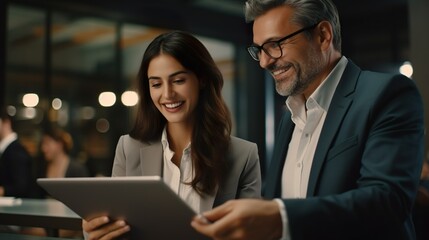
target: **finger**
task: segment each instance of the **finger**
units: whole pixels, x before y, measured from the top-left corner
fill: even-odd
[[[208,224],[203,221],[199,216],[195,217],[191,223],[191,225],[194,229],[203,234],[212,238],[219,239],[228,239],[234,232],[237,227],[237,218],[233,216],[235,215],[228,209],[232,209],[229,206],[224,209],[217,209],[217,212],[204,215],[207,217],[214,217],[212,216],[218,217],[222,216],[221,218],[217,218],[215,222]]]
[[[101,227],[90,232],[88,232],[89,238],[90,239],[98,239],[102,240],[113,239],[117,237],[130,230],[130,228],[123,220],[119,220],[112,223],[106,224]]]
[[[203,213],[202,215],[206,218],[211,222],[215,222],[219,219],[220,219],[233,210],[233,206],[236,204],[236,200],[231,200],[209,211]]]
[[[114,230],[109,232],[103,236],[100,240],[107,240],[116,239],[122,235],[130,231],[130,226],[128,225],[124,225],[124,226],[117,228]]]
[[[191,222],[191,226],[198,232],[202,233],[202,234],[207,236],[213,238],[213,230],[211,230],[210,225],[206,224],[197,218],[194,218]]]
[[[196,221],[197,221],[202,224],[211,224],[212,222],[207,219],[203,214],[199,214],[197,215],[192,219]]]
[[[82,227],[84,231],[88,232],[92,231],[109,222],[109,218],[106,216],[102,216],[100,217],[94,218],[88,221],[87,222],[84,218],[82,221]]]

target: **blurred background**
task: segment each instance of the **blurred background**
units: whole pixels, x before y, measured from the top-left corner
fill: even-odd
[[[56,124],[70,132],[74,141],[72,156],[88,166],[92,176],[109,176],[116,144],[120,135],[127,134],[133,124],[138,98],[135,91],[137,73],[143,53],[149,42],[160,33],[174,29],[189,31],[198,37],[209,50],[222,72],[225,79],[223,94],[233,116],[233,134],[257,143],[264,171],[271,156],[276,125],[283,110],[284,98],[277,95],[271,79],[247,53],[246,48],[252,41],[251,25],[245,23],[242,11],[244,0],[91,0],[0,0],[1,27],[0,33],[0,103],[8,106],[9,114],[16,118],[15,128],[21,140],[33,156],[40,155],[40,141],[44,124]],[[417,82],[425,102],[425,109],[429,100],[429,68],[426,57],[429,53],[429,0],[334,0],[339,10],[342,26],[344,55],[365,69],[405,74]],[[425,111],[427,120],[429,110]]]

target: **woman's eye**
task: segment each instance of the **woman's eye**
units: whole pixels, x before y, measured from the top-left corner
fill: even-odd
[[[179,79],[172,81],[177,84],[180,84],[185,82],[185,80],[183,79]]]
[[[159,83],[152,83],[151,86],[153,88],[158,88],[162,85]]]

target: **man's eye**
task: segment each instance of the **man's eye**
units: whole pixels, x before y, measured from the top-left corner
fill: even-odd
[[[264,48],[267,49],[276,49],[278,45],[277,44],[276,42],[268,42],[264,44]]]

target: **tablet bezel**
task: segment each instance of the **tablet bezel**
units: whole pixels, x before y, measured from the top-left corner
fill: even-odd
[[[157,176],[137,176],[135,177],[92,177],[70,178],[41,178],[37,179],[38,184],[43,188],[54,198],[62,202],[82,218],[89,220],[98,216],[108,216],[112,219],[123,219],[131,226],[131,230],[129,234],[130,239],[144,239],[148,240],[163,239],[208,239],[195,231],[190,225],[191,220],[196,214],[184,201],[165,184],[161,177]]]

